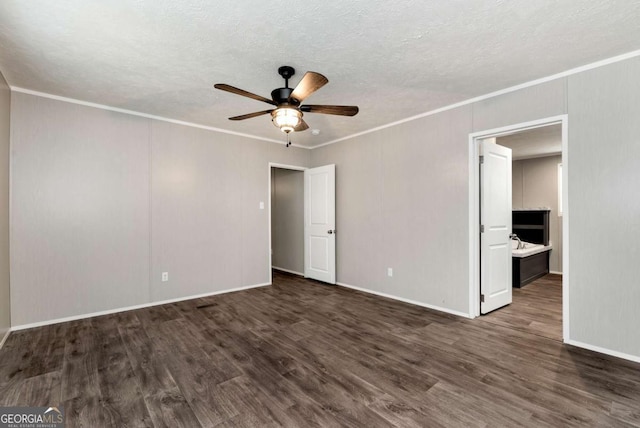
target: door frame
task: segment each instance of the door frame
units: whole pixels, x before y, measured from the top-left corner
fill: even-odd
[[[563,213],[562,217],[563,239],[562,259],[563,263],[562,292],[562,301],[563,340],[566,344],[569,340],[569,219],[568,186],[569,156],[568,151],[568,114],[556,116],[480,131],[469,134],[469,235],[469,317],[474,318],[480,316],[480,195],[479,158],[478,141],[487,138],[498,137],[523,131],[551,125],[560,124],[562,129],[562,195]]]
[[[269,283],[273,284],[272,259],[272,190],[272,178],[271,174],[272,168],[278,168],[305,172],[308,168],[306,167],[269,162],[268,167],[268,232],[269,236],[268,243],[269,265]],[[306,195],[306,187],[303,193],[303,200]],[[303,253],[305,250],[303,245],[303,247]]]

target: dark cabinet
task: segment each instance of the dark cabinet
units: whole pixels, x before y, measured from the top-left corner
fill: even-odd
[[[549,273],[549,255],[550,251],[546,251],[534,255],[522,258],[512,257],[512,286],[516,288],[520,288],[533,281],[544,276]]]
[[[516,234],[522,241],[538,244],[549,245],[549,209],[538,209],[534,210],[512,210],[512,232]]]

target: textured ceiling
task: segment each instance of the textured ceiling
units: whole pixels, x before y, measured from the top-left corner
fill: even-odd
[[[316,136],[307,131],[292,135],[295,145],[313,146],[494,91],[640,48],[640,0],[472,0],[342,1],[222,0],[218,1],[138,0],[91,1],[87,0],[1,0],[0,5],[0,69],[12,86],[279,140],[285,137],[264,116],[240,122],[228,122],[227,117],[270,108],[267,104],[212,89],[214,83],[226,83],[268,97],[271,90],[283,84],[276,68],[284,64],[294,66],[298,73],[291,81],[295,84],[306,70],[318,71],[329,78],[330,83],[307,99],[308,104],[358,104],[361,113],[352,118],[307,113],[304,120],[322,132]]]
[[[511,148],[513,160],[517,160],[561,154],[562,150],[562,125],[556,124],[519,132],[495,139],[497,144]]]

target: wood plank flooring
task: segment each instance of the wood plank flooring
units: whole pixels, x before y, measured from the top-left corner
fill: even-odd
[[[513,303],[480,318],[484,322],[488,322],[556,340],[562,341],[562,275],[549,274],[521,288],[513,288]]]
[[[505,327],[509,314],[469,320],[339,287],[331,286],[276,272],[273,286],[243,291],[12,333],[0,354],[0,406],[61,404],[66,411],[68,427],[253,427],[276,426],[305,427],[461,427],[530,426],[535,427],[640,426],[640,365],[569,346],[545,336],[548,329],[526,326],[519,328]],[[527,295],[532,283],[515,295]],[[529,305],[533,312],[538,303],[531,297]]]

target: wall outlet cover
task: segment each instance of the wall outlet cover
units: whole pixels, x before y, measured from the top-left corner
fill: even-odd
[[[162,275],[162,279],[161,277],[162,282],[167,282],[169,280],[168,273],[169,272],[163,272]]]

